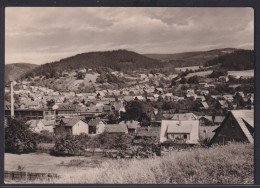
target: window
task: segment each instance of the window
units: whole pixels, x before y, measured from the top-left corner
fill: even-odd
[[[184,139],[187,139],[187,134],[184,134]]]

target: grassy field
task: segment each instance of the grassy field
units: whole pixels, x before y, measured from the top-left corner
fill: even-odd
[[[228,75],[235,76],[250,77],[254,77],[254,70],[252,69],[253,70],[249,70],[237,71],[228,71]]]
[[[204,71],[198,72],[190,73],[185,77],[187,78],[191,77],[196,76],[204,77],[209,75],[214,71],[211,70],[207,70],[209,71]]]
[[[127,160],[108,160],[104,161],[95,167],[82,167],[86,162],[87,158],[77,158],[77,160],[70,158],[64,159],[52,159],[48,156],[44,159],[36,156],[29,158],[25,157],[25,155],[15,156],[10,154],[6,154],[5,159],[5,169],[13,163],[18,163],[17,159],[23,164],[35,161],[42,164],[47,170],[50,166],[49,172],[55,169],[60,162],[62,160],[67,164],[66,169],[60,169],[62,173],[62,178],[53,180],[51,183],[59,183],[86,184],[90,183],[105,184],[189,184],[253,184],[254,164],[253,153],[253,145],[247,144],[231,144],[226,146],[216,146],[209,148],[197,148],[190,151],[173,152],[161,157],[151,159],[135,160],[137,159]],[[25,183],[47,183],[42,181],[34,182],[22,182]],[[39,167],[33,167],[36,169]]]

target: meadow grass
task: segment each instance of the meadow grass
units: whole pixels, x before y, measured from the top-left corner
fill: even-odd
[[[253,153],[254,155],[253,145],[247,144],[237,144],[233,143],[225,146],[214,146],[210,148],[197,148],[189,151],[173,152],[162,157],[158,157],[151,159],[147,159],[139,160],[135,159],[129,160],[108,160],[102,163],[99,167],[87,169],[78,169],[76,172],[70,173],[70,171],[64,172],[60,179],[55,179],[50,183],[66,183],[87,184],[91,183],[100,184],[253,184],[254,164]],[[45,183],[41,181],[35,183]]]

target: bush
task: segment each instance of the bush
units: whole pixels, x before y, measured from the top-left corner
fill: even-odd
[[[28,126],[19,122],[14,119],[8,119],[8,125],[5,129],[5,150],[6,152],[17,153],[27,153],[36,151],[36,147],[37,145],[34,139],[32,131],[30,130]]]
[[[82,145],[79,140],[78,136],[68,136],[65,138],[61,138],[56,141],[55,144],[54,148],[51,150],[51,154],[54,155],[63,156],[61,155],[70,156],[77,155],[81,155],[85,153],[85,145]]]

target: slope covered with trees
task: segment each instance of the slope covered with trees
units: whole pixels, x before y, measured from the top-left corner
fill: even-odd
[[[221,69],[222,68],[230,71],[241,70],[247,70],[254,69],[254,51],[252,50],[237,50],[232,53],[223,55],[206,62],[205,66],[208,66],[215,65],[219,64]]]
[[[32,72],[28,73],[27,76],[41,75],[45,75],[46,73],[51,74],[59,73],[59,72],[71,70],[76,69],[87,68],[96,69],[94,68],[104,67],[109,68],[113,70],[120,71],[131,71],[140,69],[144,69],[157,68],[163,67],[167,64],[163,64],[158,60],[152,59],[134,52],[129,51],[125,50],[118,50],[114,51],[96,52],[83,53],[54,62],[45,64],[37,68]]]

